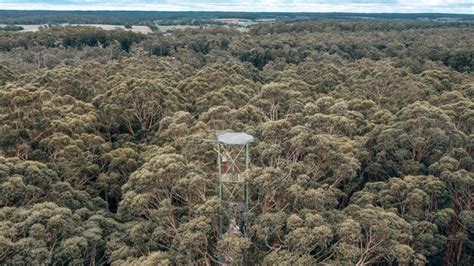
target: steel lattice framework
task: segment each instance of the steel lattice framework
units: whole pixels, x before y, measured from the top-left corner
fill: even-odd
[[[247,225],[242,216],[243,213],[247,212],[249,207],[248,196],[248,185],[246,181],[245,176],[249,168],[250,161],[249,152],[250,143],[255,139],[252,136],[245,133],[228,132],[226,133],[217,134],[217,139],[216,143],[217,149],[217,160],[219,183],[219,197],[225,211],[221,213],[220,218],[219,231],[220,235],[230,231],[239,231],[245,236],[247,236]]]

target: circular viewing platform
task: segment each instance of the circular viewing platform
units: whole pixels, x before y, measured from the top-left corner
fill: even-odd
[[[223,133],[217,134],[217,141],[220,143],[230,145],[245,145],[250,143],[254,141],[254,137],[248,134],[241,132],[225,132],[227,133]]]

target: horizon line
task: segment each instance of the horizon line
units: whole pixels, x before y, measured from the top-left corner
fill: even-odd
[[[60,12],[161,12],[174,13],[172,12],[180,13],[189,12],[196,13],[200,12],[205,13],[265,13],[288,14],[286,13],[296,14],[300,13],[305,14],[392,14],[421,15],[425,14],[428,15],[438,14],[443,15],[461,15],[474,16],[474,14],[470,13],[459,13],[451,12],[447,13],[441,12],[380,12],[358,12],[336,11],[323,11],[319,12],[315,11],[253,11],[231,11],[217,10],[213,11],[207,10],[135,10],[126,10],[104,9],[78,9],[74,10],[68,9],[4,9],[0,8],[0,11],[22,11],[33,12],[37,11]]]

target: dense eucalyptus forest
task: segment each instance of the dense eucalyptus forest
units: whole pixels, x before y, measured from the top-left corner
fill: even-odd
[[[474,249],[474,173],[474,28],[469,23],[438,23],[409,20],[319,20],[311,21],[255,25],[246,32],[217,27],[178,30],[172,33],[141,34],[122,30],[106,31],[95,27],[61,26],[45,27],[36,32],[0,32],[0,265],[214,265],[223,255],[230,264],[240,264],[287,265],[472,265]],[[251,166],[246,176],[250,191],[250,210],[244,214],[248,223],[248,238],[233,231],[218,237],[219,214],[229,210],[219,201],[215,151],[213,144],[202,140],[214,138],[220,130],[244,131],[256,137],[250,148]]]

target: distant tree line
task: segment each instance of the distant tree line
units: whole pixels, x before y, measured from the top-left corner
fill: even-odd
[[[136,25],[155,20],[190,23],[196,21],[222,18],[263,19],[270,18],[285,21],[312,20],[325,19],[345,19],[349,20],[354,19],[402,19],[406,20],[423,19],[433,20],[440,19],[451,19],[468,22],[473,20],[473,16],[466,14],[438,14],[434,13],[416,14],[382,13],[378,14],[356,13],[342,13],[338,12],[330,13],[307,13],[303,12],[299,13],[271,12],[205,12],[201,11],[197,12],[183,11],[53,11],[37,10],[33,11],[21,10],[0,10],[0,23],[9,24],[44,24],[55,23],[60,24],[64,23],[75,24],[112,24],[117,25],[132,24]]]
[[[3,26],[0,26],[0,31],[20,31],[25,29],[21,26],[15,25],[7,25]]]
[[[70,26],[52,26],[48,31],[29,32],[16,35],[16,33],[0,32],[0,51],[7,51],[21,47],[25,49],[38,46],[51,48],[58,47],[106,47],[117,41],[123,50],[128,52],[134,43],[149,55],[168,56],[177,53],[179,49],[188,48],[199,54],[208,54],[218,50],[225,50],[242,61],[249,62],[261,70],[268,62],[282,60],[288,63],[300,63],[313,53],[325,53],[338,55],[345,59],[352,60],[367,58],[378,60],[385,58],[392,58],[416,71],[420,71],[427,62],[438,62],[464,72],[474,71],[473,61],[472,40],[469,35],[473,33],[472,27],[468,27],[464,24],[430,28],[430,24],[411,22],[374,22],[323,21],[319,22],[303,22],[294,24],[278,23],[274,25],[264,24],[255,25],[250,31],[252,39],[235,30],[224,28],[178,30],[173,36],[158,33],[149,35],[120,30],[109,31],[98,28]]]
[[[18,35],[8,32],[0,33],[0,51],[9,51],[15,48],[20,48],[28,49],[35,46],[40,46],[49,48],[58,47],[62,47],[66,48],[70,47],[75,48],[80,48],[85,46],[94,47],[106,47],[114,42],[118,42],[124,51],[129,51],[129,50],[133,43],[138,43],[146,37],[142,34],[141,34],[123,30],[105,30],[95,27],[64,26],[57,26],[52,25],[40,28],[40,30],[36,32],[29,32]]]

